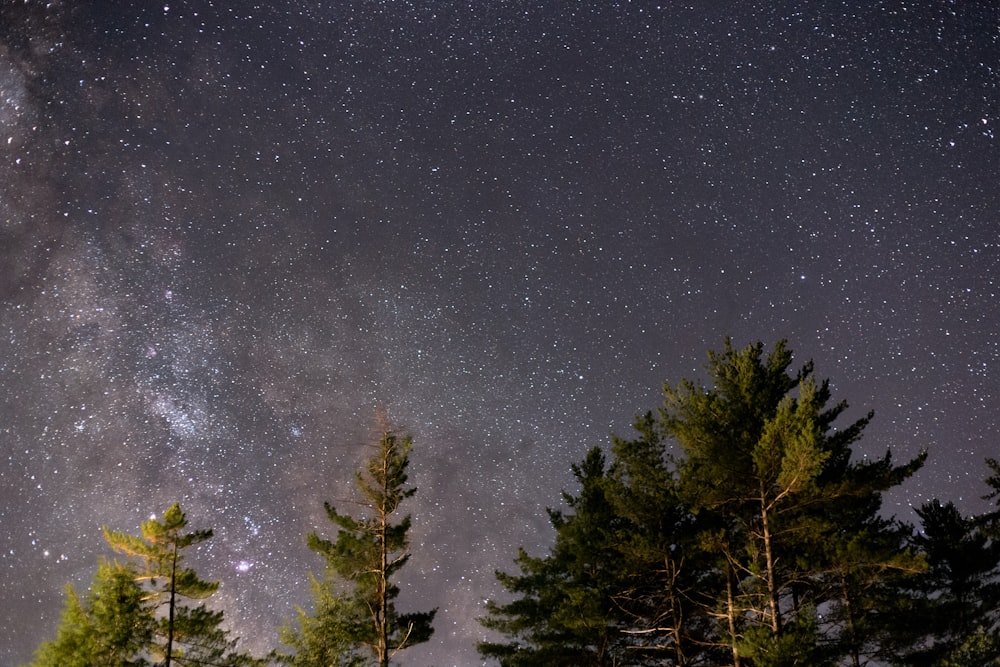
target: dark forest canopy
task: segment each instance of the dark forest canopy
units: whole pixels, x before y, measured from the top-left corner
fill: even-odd
[[[736,350],[727,339],[721,352],[709,353],[708,385],[686,380],[664,386],[664,405],[637,418],[632,438],[613,437],[609,451],[595,446],[572,468],[578,489],[561,494],[566,509],[548,511],[556,540],[546,555],[534,557],[521,548],[515,557],[516,573],[497,572],[507,597],[487,602],[481,622],[492,635],[477,645],[482,658],[508,667],[645,665],[758,667],[860,665],[937,666],[1000,665],[1000,509],[977,517],[963,516],[951,501],[933,500],[917,508],[918,527],[882,513],[882,496],[921,469],[926,453],[898,464],[889,452],[876,459],[856,458],[853,450],[873,415],[839,426],[848,403],[833,400],[828,382],[817,378],[810,362],[796,370],[784,340],[767,352],[760,343]],[[395,577],[408,561],[411,518],[401,508],[417,489],[406,485],[412,438],[386,430],[356,478],[358,513],[344,514],[326,504],[334,535],[310,532],[307,545],[324,559],[322,574],[303,576],[313,601],[281,630],[282,646],[259,658],[243,653],[223,626],[224,613],[204,605],[218,587],[184,565],[185,549],[211,538],[211,529],[189,531],[179,504],[143,524],[141,537],[104,529],[108,544],[124,560],[101,560],[89,590],[81,596],[70,586],[55,638],[39,647],[31,667],[216,665],[232,667],[405,664],[405,648],[431,639],[435,611],[397,612]],[[1000,463],[990,458],[984,498],[1000,500]]]
[[[610,454],[596,447],[573,470],[580,489],[563,497],[569,511],[550,511],[556,544],[541,558],[519,550],[515,573],[496,573],[509,594],[505,601],[490,601],[481,623],[501,637],[479,643],[480,654],[504,665],[643,665],[769,667],[789,665],[986,665],[1000,661],[997,594],[1000,557],[997,515],[964,518],[951,503],[929,502],[919,509],[920,529],[881,514],[882,495],[918,472],[927,454],[897,464],[889,452],[875,461],[851,456],[872,414],[845,426],[834,426],[848,404],[833,401],[828,382],[816,378],[812,363],[793,369],[791,352],[782,341],[766,354],[762,343],[735,350],[727,339],[722,351],[709,353],[708,386],[686,380],[665,387],[663,407],[636,419],[633,439],[613,438]],[[1000,491],[1000,475],[987,480],[994,499]]]

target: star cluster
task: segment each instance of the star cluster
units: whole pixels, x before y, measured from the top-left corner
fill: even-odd
[[[658,403],[661,382],[700,377],[704,354],[730,334],[738,344],[787,338],[801,361],[811,358],[855,416],[877,411],[858,454],[931,452],[927,468],[888,500],[885,511],[909,518],[909,507],[937,495],[979,512],[986,456],[998,456],[1000,277],[1000,154],[995,135],[1000,118],[1000,12],[994,2],[745,2],[725,9],[693,3],[228,2],[82,3],[0,1],[0,381],[0,665],[21,664],[55,630],[65,581],[84,586],[104,553],[100,525],[136,532],[141,521],[179,500],[194,527],[216,530],[195,558],[203,576],[222,580],[220,603],[247,647],[263,651],[275,645],[275,628],[308,600],[307,573],[322,566],[304,545],[304,533],[328,528],[321,503],[345,499],[380,410],[414,437],[413,558],[403,579],[402,605],[440,606],[434,640],[409,652],[407,665],[474,665],[482,601],[499,593],[492,571],[509,567],[518,545],[541,554],[550,538],[545,510],[571,482],[569,465]]]

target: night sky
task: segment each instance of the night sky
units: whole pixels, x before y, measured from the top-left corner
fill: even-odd
[[[1000,456],[1000,85],[1000,6],[992,0],[692,3],[566,2],[92,2],[0,0],[0,666],[18,665],[56,629],[66,581],[84,589],[106,549],[100,526],[138,533],[140,522],[179,500],[193,528],[214,528],[215,536],[191,561],[204,577],[223,581],[218,599],[244,647],[263,652],[276,645],[274,628],[308,600],[307,575],[323,565],[305,546],[305,532],[330,530],[321,503],[349,508],[352,474],[368,455],[380,412],[413,437],[412,559],[402,576],[402,609],[440,608],[432,641],[401,655],[407,665],[473,665],[483,599],[500,594],[493,570],[511,568],[518,544],[541,556],[552,538],[545,513],[572,484],[569,466],[661,402],[661,383],[702,377],[708,349],[788,338],[798,364],[810,360],[850,407],[844,423],[876,410],[858,454],[931,455],[925,469],[886,499],[885,512],[912,520],[911,506],[942,496],[969,512],[985,510],[985,456]]]

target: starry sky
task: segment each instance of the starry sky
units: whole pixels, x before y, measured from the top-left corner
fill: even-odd
[[[628,435],[633,416],[659,406],[661,383],[701,377],[708,349],[788,338],[798,363],[811,359],[855,418],[877,412],[857,454],[931,452],[926,468],[886,499],[886,513],[912,518],[910,507],[937,495],[981,512],[985,456],[1000,456],[1000,188],[1000,10],[994,1],[686,2],[321,2],[0,0],[0,666],[18,665],[55,632],[66,581],[85,588],[105,548],[101,525],[137,533],[141,521],[179,500],[194,528],[213,528],[216,536],[191,558],[203,576],[223,581],[218,600],[247,649],[265,651],[275,645],[274,628],[308,600],[307,573],[322,568],[303,534],[328,528],[321,503],[349,501],[353,471],[367,457],[380,412],[413,436],[413,557],[401,580],[403,609],[439,608],[434,639],[404,655],[408,665],[475,665],[482,600],[500,593],[492,571],[510,567],[518,544],[540,556],[552,539],[545,512],[572,483],[569,466],[613,433]]]

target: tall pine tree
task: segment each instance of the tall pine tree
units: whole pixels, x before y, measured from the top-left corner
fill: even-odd
[[[736,350],[727,339],[722,353],[709,353],[708,386],[689,381],[664,387],[665,401],[659,415],[647,414],[636,421],[638,436],[630,441],[614,437],[610,467],[596,448],[575,471],[581,487],[580,496],[566,496],[571,514],[553,513],[556,543],[546,557],[518,556],[519,574],[496,574],[513,599],[508,603],[489,602],[483,624],[505,638],[480,644],[480,653],[505,665],[583,664],[768,667],[795,665],[866,664],[906,645],[885,619],[906,607],[906,596],[897,595],[924,566],[920,555],[905,549],[908,527],[880,516],[882,493],[906,480],[923,464],[924,455],[896,466],[889,455],[872,460],[854,457],[852,449],[872,415],[841,427],[834,426],[848,405],[832,402],[829,384],[815,379],[811,363],[792,373],[790,352],[782,341],[767,355],[760,343]]]
[[[495,573],[499,581],[515,598],[506,604],[487,602],[487,615],[480,620],[484,626],[507,637],[508,641],[482,641],[477,646],[482,657],[496,659],[506,667],[609,667],[626,663],[628,636],[624,634],[624,615],[613,597],[625,587],[619,580],[622,569],[618,547],[619,521],[606,494],[606,468],[604,454],[596,447],[590,450],[582,463],[572,467],[573,473],[581,488],[578,495],[562,494],[570,513],[549,510],[550,520],[556,532],[555,544],[546,557],[532,557],[520,548],[516,561],[520,574]]]
[[[736,588],[726,591],[725,605],[734,629],[733,661],[738,665],[745,654],[756,656],[755,663],[771,660],[781,663],[787,653],[808,654],[814,642],[808,610],[790,609],[791,585],[796,578],[780,555],[781,540],[791,528],[785,519],[798,502],[813,500],[816,480],[830,454],[822,450],[818,421],[823,399],[808,366],[796,375],[788,372],[792,356],[782,342],[765,358],[761,344],[736,351],[727,339],[723,353],[710,353],[709,374],[713,384],[708,389],[687,380],[675,387],[665,386],[666,401],[662,414],[665,429],[682,446],[685,456],[681,471],[681,485],[694,512],[713,514],[722,528],[721,537],[727,545],[727,578]],[[789,395],[794,388],[798,397]]]
[[[326,667],[330,665],[364,665],[372,661],[380,667],[388,667],[393,656],[404,648],[429,640],[436,611],[399,613],[394,604],[400,590],[393,580],[409,558],[410,515],[399,517],[402,502],[413,496],[417,489],[406,486],[412,438],[385,431],[379,442],[376,451],[356,477],[356,485],[361,497],[360,504],[365,513],[359,518],[338,512],[330,503],[324,503],[328,517],[338,528],[336,540],[328,540],[313,532],[306,537],[309,548],[323,556],[326,566],[324,579],[312,579],[313,613],[300,612],[296,626],[284,629],[282,640],[295,650],[286,660],[296,667]]]
[[[706,534],[706,543],[725,555],[725,589],[718,592],[716,607],[724,609],[732,643],[732,662],[738,666],[748,656],[755,667],[806,663],[817,665],[833,660],[819,636],[817,609],[835,599],[827,578],[834,561],[823,546],[833,539],[843,542],[864,532],[878,511],[882,491],[904,480],[923,464],[923,455],[901,466],[893,466],[889,456],[871,463],[852,463],[851,445],[860,437],[871,415],[838,429],[833,424],[848,407],[844,402],[832,404],[828,382],[816,381],[811,362],[796,372],[790,371],[792,355],[783,340],[766,356],[760,343],[736,350],[727,338],[722,353],[709,353],[709,387],[689,381],[665,388],[666,401],[661,415],[664,431],[676,440],[683,452],[679,482],[689,506],[712,531]]]
[[[153,631],[154,638],[146,648],[152,657],[166,667],[176,664],[182,667],[195,667],[201,665],[231,666],[253,664],[254,660],[235,650],[236,643],[222,626],[224,613],[209,609],[201,602],[216,592],[220,584],[200,579],[194,570],[184,565],[184,550],[212,538],[211,529],[186,532],[187,518],[176,502],[164,513],[162,521],[152,518],[142,524],[141,537],[104,528],[105,537],[114,551],[128,555],[137,562],[137,581],[141,583],[151,607],[157,611]]]

